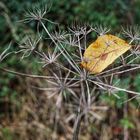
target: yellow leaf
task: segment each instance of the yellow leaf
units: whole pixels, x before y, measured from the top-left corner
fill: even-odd
[[[125,53],[125,52],[131,48],[131,45],[130,45],[125,41],[115,36],[111,35],[101,35],[103,36],[99,36],[96,41],[89,45],[89,47],[85,50],[83,60],[81,63],[84,68],[88,70],[93,74],[102,72],[102,71],[115,61],[118,57]]]

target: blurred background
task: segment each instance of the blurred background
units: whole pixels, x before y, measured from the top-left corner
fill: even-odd
[[[26,10],[34,6],[37,2],[42,3],[50,4],[51,7],[49,13],[47,14],[47,18],[55,22],[60,23],[62,29],[68,25],[75,20],[80,21],[88,22],[92,24],[103,24],[111,27],[111,32],[120,32],[121,26],[132,25],[140,25],[140,0],[69,0],[55,0],[51,1],[43,0],[38,1],[36,0],[0,0],[0,53],[7,47],[11,41],[12,45],[11,49],[15,49],[16,47],[23,39],[27,34],[36,34],[37,31],[35,23],[25,24],[22,22],[18,22],[24,18]],[[30,79],[25,77],[21,77],[0,71],[0,140],[50,140],[53,124],[53,116],[52,112],[54,108],[50,108],[51,104],[48,100],[45,94],[38,94],[38,91],[30,89],[30,84],[33,83],[40,84],[39,80]],[[94,126],[92,125],[88,127],[88,134],[84,134],[84,129],[80,139],[83,140],[100,140],[123,140],[124,128],[128,128],[129,138],[135,140],[140,140],[140,120],[139,103],[136,99],[128,103],[128,109],[127,116],[124,115],[124,109],[123,111],[124,104],[121,104],[122,100],[119,100],[112,96],[101,95],[99,101],[103,101],[110,107],[109,111],[104,114],[106,118],[102,121],[95,122]],[[8,58],[1,63],[0,66],[8,68],[12,70],[28,73],[41,74],[42,70],[39,65],[35,62],[36,58],[27,59],[20,61],[16,56],[12,56],[9,60]],[[140,76],[139,72],[133,74],[128,78],[124,78],[124,86],[130,84],[134,90],[140,92]],[[63,129],[58,132],[57,140],[65,140],[64,135],[64,131]],[[48,25],[49,30],[53,30],[52,26]],[[65,135],[71,135],[71,130]],[[49,113],[51,117],[47,117]],[[123,97],[124,101],[127,98]],[[69,127],[72,129],[70,125]]]

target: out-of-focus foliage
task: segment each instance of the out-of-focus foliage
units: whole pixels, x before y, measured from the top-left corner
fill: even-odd
[[[135,128],[134,124],[128,119],[130,118],[124,118],[120,120],[120,125],[121,125],[126,128],[133,128],[131,129]]]
[[[73,0],[69,1],[65,0],[62,1],[58,0],[48,1],[50,0],[40,0],[39,3],[42,4],[47,4],[50,8],[50,10],[48,14],[47,13],[47,18],[49,18],[53,21],[55,21],[62,24],[61,25],[61,26],[65,26],[70,23],[74,20],[86,22],[88,22],[92,24],[103,24],[108,26],[113,27],[114,31],[118,29],[122,26],[128,24],[139,24],[140,20],[140,13],[139,15],[140,9],[140,4],[139,0],[130,0],[132,1],[124,0],[116,0],[118,1],[110,0],[104,0],[104,4],[103,5],[101,1],[91,0],[85,1],[87,0]],[[25,12],[38,3],[38,1],[34,0],[29,0],[31,1],[25,0],[2,0],[0,3],[0,9],[1,13],[0,20],[0,33],[1,31],[0,37],[1,41],[0,44],[3,43],[8,43],[11,39],[16,41],[20,41],[20,39],[23,35],[25,32],[29,32],[29,27],[24,25],[17,21],[24,19]],[[35,32],[35,25],[32,24],[33,29]]]

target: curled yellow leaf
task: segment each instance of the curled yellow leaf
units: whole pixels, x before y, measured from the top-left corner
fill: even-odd
[[[99,36],[96,41],[89,45],[89,47],[85,50],[83,58],[83,61],[81,63],[83,67],[89,71],[94,74],[96,73],[100,73],[101,72],[111,64],[120,56],[125,53],[125,52],[131,48],[131,45],[130,45],[124,40],[120,38],[113,35],[101,35],[103,36]]]

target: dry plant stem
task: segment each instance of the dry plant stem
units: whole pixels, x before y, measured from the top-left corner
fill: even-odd
[[[80,126],[81,126],[82,114],[80,114],[80,110],[77,115],[76,120],[74,125],[74,129],[73,138],[72,140],[79,140]]]
[[[46,79],[53,79],[55,77],[49,76],[45,76],[35,75],[22,73],[14,71],[4,68],[1,68],[0,66],[0,70],[6,72],[17,75],[25,77],[35,78]]]
[[[0,71],[4,71],[4,72],[7,72],[12,74],[14,74],[19,76],[23,76],[23,77],[30,77],[30,78],[39,78],[39,79],[46,79],[49,81],[48,79],[55,79],[54,76],[41,76],[41,75],[26,74],[26,73],[21,73],[21,72],[13,71],[6,68],[2,68],[0,67]],[[68,79],[71,80],[71,78],[66,78]],[[60,78],[60,79],[65,79],[65,78]],[[75,80],[79,80],[79,79],[75,79]],[[74,79],[73,80],[74,80]],[[79,81],[78,82],[79,82]]]
[[[85,95],[83,82],[82,81],[80,82],[81,86],[81,91],[82,95],[80,100],[78,112],[74,126],[73,140],[78,140],[78,138],[80,131],[81,120],[81,116],[80,111],[81,113],[80,109],[81,99],[82,99],[84,103],[85,101]]]
[[[82,95],[82,99],[85,104],[86,101],[85,92],[84,88],[84,84],[82,80],[80,83],[80,86]]]
[[[11,42],[8,47],[8,48],[5,49],[0,55],[0,63],[2,61],[8,56],[13,53],[14,53],[14,51],[8,52],[6,52],[10,49],[11,45],[12,42]]]
[[[46,31],[46,33],[48,34],[52,41],[53,41],[54,44],[59,47],[58,48],[60,51],[68,61],[75,70],[77,71],[80,72],[80,70],[79,67],[77,65],[74,60],[72,58],[69,54],[64,48],[62,44],[60,44],[63,49],[63,50],[58,45],[53,38],[42,21],[41,23],[45,31]],[[64,51],[66,52],[64,53]],[[65,54],[66,53],[66,54]]]
[[[107,70],[106,70],[98,74],[95,75],[98,76],[98,77],[104,74],[109,73],[110,73],[115,70],[117,70],[124,67],[123,65],[117,67]],[[131,66],[133,65],[127,64],[124,66]],[[111,74],[111,75],[112,75],[113,74]]]
[[[129,72],[135,70],[140,69],[140,66],[136,66],[136,67],[124,70],[116,72],[109,74],[107,74],[99,77],[107,77],[113,75],[111,74],[115,75],[124,73]]]
[[[77,117],[74,125],[74,129],[73,140],[78,140],[78,138],[80,131],[80,127],[82,119],[82,117],[83,113],[80,113],[81,111],[80,107],[81,103],[82,100],[85,105],[86,103],[87,102],[88,102],[89,105],[90,101],[90,98],[89,100],[90,95],[89,86],[86,79],[86,81],[82,81],[82,79],[80,83],[81,87],[81,91],[82,95],[80,100],[79,103],[79,107]],[[87,101],[86,100],[86,94],[84,86],[85,85],[84,82],[86,82],[86,88],[87,92],[88,96],[87,94],[88,98],[87,97],[88,101]]]
[[[133,98],[128,99],[123,102],[122,103],[122,104],[127,103],[134,99],[139,98],[139,95],[136,95],[132,97]]]
[[[128,103],[127,101],[124,105],[124,109],[123,110],[124,114],[124,118],[127,118],[128,114]],[[124,127],[124,140],[128,140],[129,137],[128,128]],[[128,98],[128,95],[127,96]]]
[[[78,40],[79,52],[81,60],[82,62],[83,60],[83,59],[81,47],[80,38],[78,34]]]
[[[56,111],[55,120],[54,124],[54,128],[52,138],[55,140],[56,140],[57,130],[59,119],[59,108],[57,108]]]
[[[106,87],[109,88],[114,89],[118,91],[123,91],[127,93],[131,93],[136,95],[140,95],[140,93],[138,92],[133,91],[121,88],[114,86],[106,84],[100,82],[89,80],[89,81],[94,83],[95,85],[100,86]]]
[[[86,50],[87,44],[87,35],[85,33],[84,38],[84,50]]]

